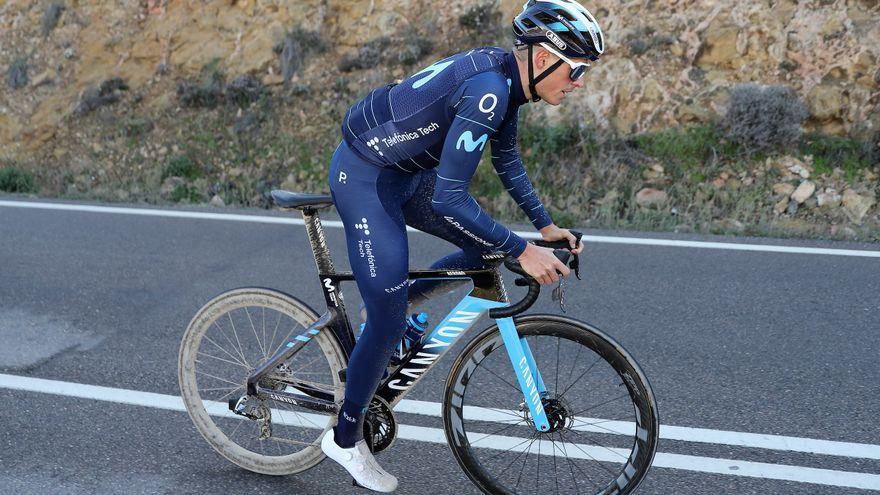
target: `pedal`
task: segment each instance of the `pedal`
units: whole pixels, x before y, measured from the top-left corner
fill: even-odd
[[[228,402],[230,410],[236,414],[254,420],[258,419],[258,418],[254,411],[255,407],[248,405],[248,396],[245,395],[237,399],[230,399]]]
[[[234,413],[252,420],[260,420],[266,418],[269,409],[259,404],[255,405],[249,402],[248,396],[244,395],[238,399],[231,399],[228,401],[229,409]]]

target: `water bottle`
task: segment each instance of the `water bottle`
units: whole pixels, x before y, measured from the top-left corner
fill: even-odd
[[[428,315],[423,312],[411,315],[407,318],[406,323],[407,328],[403,336],[391,358],[390,365],[396,366],[405,361],[413,347],[420,341],[426,330],[428,321]]]

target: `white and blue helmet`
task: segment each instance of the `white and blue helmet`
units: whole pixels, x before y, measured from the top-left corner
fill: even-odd
[[[530,45],[548,42],[566,56],[572,58],[586,58],[595,62],[603,53],[605,46],[604,36],[593,15],[584,7],[577,2],[570,0],[529,0],[523,7],[523,11],[513,20],[513,30],[518,43]]]

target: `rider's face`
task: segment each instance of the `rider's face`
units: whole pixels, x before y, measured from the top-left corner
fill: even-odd
[[[583,87],[583,77],[573,82],[570,77],[571,69],[567,63],[564,62],[537,85],[538,95],[547,103],[553,105],[559,105],[567,96],[567,94],[579,88]],[[539,70],[549,68],[559,60],[559,57],[543,50],[542,53],[537,54],[537,62]],[[573,59],[574,62],[584,62],[587,60],[577,59]]]

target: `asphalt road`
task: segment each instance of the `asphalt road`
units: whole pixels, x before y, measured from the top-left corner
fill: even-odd
[[[568,315],[590,322],[620,340],[649,376],[659,403],[661,424],[668,426],[768,435],[868,444],[845,455],[764,448],[663,438],[658,452],[781,467],[762,477],[742,476],[738,467],[722,474],[702,472],[698,463],[653,468],[638,494],[835,494],[880,492],[880,431],[876,419],[880,414],[880,258],[707,249],[595,242],[587,245],[582,281],[567,284]],[[287,291],[319,309],[323,301],[303,227],[289,225],[20,208],[0,206],[0,374],[177,396],[177,354],[183,330],[201,305],[227,288],[256,285]],[[273,493],[337,494],[365,492],[351,487],[342,469],[328,461],[298,476],[272,477],[245,472],[216,454],[201,438],[185,413],[154,407],[12,388],[0,377],[0,489],[8,493]],[[378,459],[402,480],[398,493],[431,495],[477,493],[459,469],[446,445],[403,439]],[[771,245],[877,250],[877,246],[844,243],[633,233],[587,232],[591,234]],[[424,234],[410,234],[411,266],[423,267],[452,248]],[[407,398],[438,403],[452,358],[449,354]],[[347,268],[342,229],[326,229],[338,270]],[[402,413],[399,423],[442,428],[441,419]],[[429,306],[429,313],[444,314],[455,300],[449,296]],[[559,312],[546,294],[532,311]],[[856,479],[873,488],[861,489],[834,484],[836,479]],[[786,471],[814,482],[778,480],[775,473]],[[353,285],[343,287],[349,307],[357,307]],[[292,217],[282,212],[225,211],[231,213]],[[829,473],[816,484],[816,468]]]

